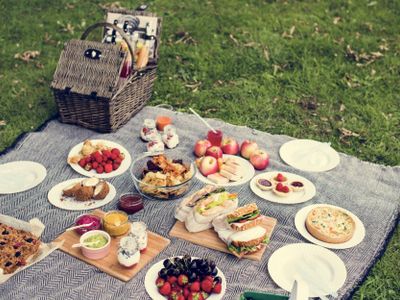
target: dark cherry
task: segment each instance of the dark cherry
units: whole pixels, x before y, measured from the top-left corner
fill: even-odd
[[[292,186],[297,187],[303,187],[304,186],[302,182],[298,181],[295,181],[291,183]]]
[[[160,277],[164,279],[166,279],[168,274],[167,273],[167,269],[164,268],[160,270],[158,274],[159,276]]]
[[[7,261],[5,264],[5,267],[8,267],[12,265],[12,262]]]
[[[21,254],[20,250],[19,252],[18,250],[15,254],[15,257],[19,257]]]
[[[30,243],[34,240],[31,238],[29,238],[25,240],[26,242]]]
[[[218,276],[217,275],[214,279],[214,282],[219,283],[222,281],[222,278]]]
[[[8,235],[9,233],[9,231],[5,230],[1,233],[4,235]]]

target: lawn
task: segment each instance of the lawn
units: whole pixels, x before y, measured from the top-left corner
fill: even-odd
[[[234,124],[245,125],[272,133],[331,142],[337,150],[370,162],[392,166],[400,164],[400,17],[400,1],[238,1],[226,0],[204,1],[185,0],[177,1],[148,1],[152,10],[164,17],[158,76],[151,104],[167,103],[184,112],[190,106],[202,112],[203,116],[219,118]],[[102,8],[109,6],[135,8],[139,3],[133,0],[121,2],[64,0],[55,1],[33,0],[2,1],[0,5],[0,77],[0,151],[11,145],[21,133],[35,130],[47,119],[55,115],[56,109],[49,87],[64,42],[80,35],[87,26],[103,18]],[[355,299],[396,299],[400,293],[398,271],[400,267],[400,233],[397,229],[384,256],[375,266],[367,279],[354,296]]]

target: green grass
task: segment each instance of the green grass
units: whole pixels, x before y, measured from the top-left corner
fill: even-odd
[[[231,123],[245,125],[272,133],[328,141],[339,151],[376,163],[387,165],[400,165],[400,34],[399,1],[228,1],[196,1],[190,0],[172,1],[149,1],[152,10],[164,17],[158,76],[151,104],[167,103],[184,112],[190,106],[200,111],[204,116],[220,118]],[[69,39],[79,37],[85,27],[103,18],[100,4],[107,1],[60,1],[28,0],[10,1],[0,0],[1,33],[0,40],[0,117],[6,124],[0,126],[0,150],[10,145],[20,133],[33,130],[57,112],[49,87],[63,43]],[[398,278],[400,255],[399,245],[400,235],[398,229],[384,256],[377,264],[368,278],[355,295],[355,299],[395,299],[400,292],[400,282]],[[27,63],[13,56],[28,50],[40,51],[40,55]],[[123,7],[136,7],[138,3],[134,1],[119,1]],[[346,53],[347,44],[355,52],[359,62]],[[371,52],[380,52],[384,56],[371,59]],[[344,129],[350,130],[351,136],[343,136]],[[181,42],[182,32],[187,32],[187,37]]]

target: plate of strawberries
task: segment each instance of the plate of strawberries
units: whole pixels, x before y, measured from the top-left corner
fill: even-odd
[[[109,178],[123,174],[129,167],[131,163],[131,157],[127,149],[117,143],[107,140],[87,140],[73,147],[68,154],[68,163],[74,170],[80,174],[88,177]]]
[[[145,287],[147,292],[152,299],[200,300],[206,299],[213,300],[217,300],[222,299],[226,289],[226,280],[224,275],[220,269],[216,267],[215,262],[209,259],[202,259],[185,255],[170,258],[160,261],[152,266],[148,271],[145,278]]]

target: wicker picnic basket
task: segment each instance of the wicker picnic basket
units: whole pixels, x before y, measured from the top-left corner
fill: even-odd
[[[160,41],[161,20],[159,17],[158,21],[155,52],[154,59],[150,60],[145,68],[138,70],[134,70],[134,62],[132,58],[132,72],[128,78],[121,84],[120,74],[126,54],[117,45],[85,40],[89,33],[100,27],[108,27],[116,30],[127,43],[131,57],[135,57],[132,48],[123,30],[117,26],[105,22],[97,23],[87,28],[80,40],[71,40],[65,44],[58,63],[51,86],[56,100],[61,121],[65,123],[75,124],[101,132],[113,132],[130,120],[147,102],[151,97],[153,85],[156,78],[159,45]],[[141,15],[155,16],[146,12],[119,10],[117,12]],[[93,52],[102,54],[95,58],[89,56]]]

